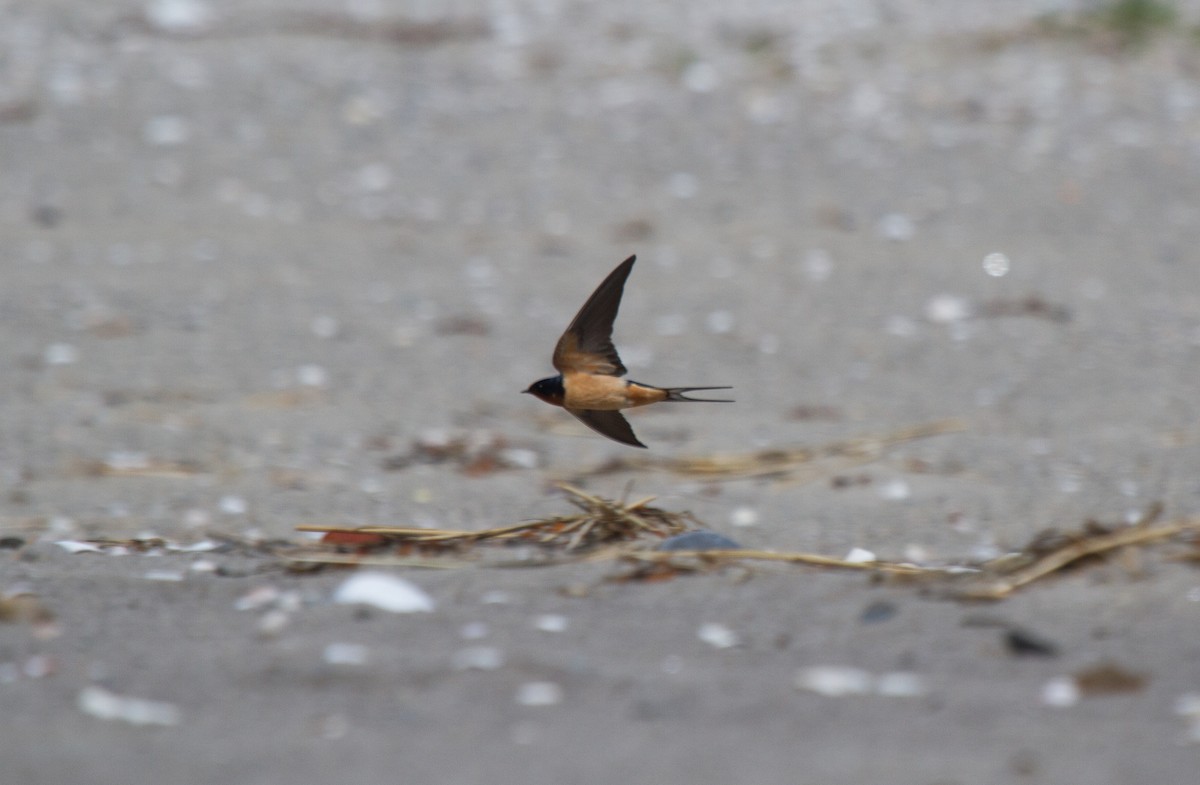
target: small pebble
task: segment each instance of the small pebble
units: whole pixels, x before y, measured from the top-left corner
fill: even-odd
[[[878,491],[881,498],[891,501],[902,501],[911,497],[911,486],[905,480],[897,479],[885,483],[879,486]]]
[[[481,621],[475,621],[464,624],[460,629],[459,635],[465,640],[479,640],[484,638],[489,634],[490,630],[487,624]]]
[[[698,639],[720,649],[730,648],[738,645],[740,640],[736,633],[724,625],[717,623],[710,622],[701,625],[697,632]]]
[[[1043,685],[1041,696],[1042,701],[1045,705],[1057,708],[1066,708],[1076,705],[1080,698],[1080,691],[1075,679],[1068,676],[1060,676],[1050,680]]]
[[[214,13],[207,3],[197,0],[152,0],[146,3],[144,10],[146,20],[153,26],[165,32],[181,34],[202,32],[213,21]]]
[[[257,629],[258,633],[262,638],[271,639],[279,637],[290,622],[291,618],[289,613],[279,609],[272,609],[263,614],[259,621]]]
[[[664,540],[656,546],[656,550],[664,551],[734,550],[742,548],[736,541],[715,532],[702,530],[688,532],[670,537]]]
[[[182,572],[170,570],[152,570],[146,572],[143,577],[147,580],[170,582],[180,582],[184,580],[184,575]]]
[[[936,324],[952,324],[966,320],[972,315],[972,310],[967,300],[963,298],[947,294],[943,294],[931,298],[926,305],[925,315],[928,320]]]
[[[184,118],[173,115],[161,115],[148,119],[143,128],[143,137],[147,143],[156,146],[176,146],[187,142],[191,135],[191,128],[189,122]]]
[[[361,666],[366,664],[369,658],[369,650],[367,646],[359,644],[340,642],[336,642],[326,645],[322,657],[325,662],[332,665]]]
[[[759,521],[759,513],[755,508],[747,506],[741,506],[733,510],[730,517],[730,524],[736,527],[749,527],[757,525]]]
[[[986,274],[992,277],[1003,277],[1010,271],[1011,265],[1009,258],[1004,253],[994,252],[986,255],[983,260],[982,266]]]
[[[501,650],[495,647],[479,645],[466,647],[454,652],[451,658],[452,667],[458,671],[470,670],[493,671],[502,667],[504,663],[504,658]]]
[[[387,573],[366,571],[358,573],[345,580],[333,593],[333,602],[340,604],[364,604],[394,613],[432,612],[434,608],[433,600],[422,590],[411,582]]]
[[[77,706],[82,713],[101,719],[122,721],[137,726],[174,726],[180,723],[180,713],[176,706],[169,703],[119,695],[99,686],[87,686],[79,692],[77,698]]]
[[[723,310],[710,312],[706,317],[705,322],[706,330],[713,334],[726,334],[730,332],[736,324],[736,320],[734,316],[731,312]]]
[[[275,586],[262,586],[251,590],[236,600],[233,605],[234,609],[240,611],[255,610],[263,608],[276,602],[280,595],[280,591]]]
[[[1053,643],[1028,631],[1016,627],[1005,630],[1004,641],[1009,652],[1016,656],[1054,657],[1058,655],[1058,647]]]
[[[318,315],[313,318],[310,323],[310,330],[317,337],[325,339],[331,339],[336,337],[340,331],[340,323],[337,318],[329,315]]]
[[[296,374],[298,383],[303,386],[312,387],[324,387],[328,382],[328,373],[322,366],[314,364],[308,364],[298,367]]]
[[[1175,701],[1173,709],[1176,715],[1200,720],[1200,693],[1185,693],[1178,696]]]
[[[535,628],[541,631],[548,632],[562,632],[566,630],[568,626],[568,618],[559,614],[544,614],[535,618],[534,623]]]
[[[876,681],[875,690],[878,695],[886,697],[920,697],[925,695],[928,691],[923,677],[915,673],[898,671],[881,674]]]
[[[44,352],[43,359],[46,365],[55,366],[69,365],[76,363],[79,359],[79,351],[74,345],[63,343],[56,343],[48,346]]]
[[[865,563],[874,562],[878,560],[875,553],[866,549],[854,547],[847,554],[844,558],[844,561],[852,563]]]
[[[799,670],[794,681],[796,688],[831,697],[839,697],[849,695],[863,695],[870,692],[874,683],[874,676],[865,670],[846,666],[814,666]]]
[[[499,451],[498,456],[500,460],[506,467],[520,469],[536,469],[540,464],[540,457],[537,452],[528,449],[520,448],[504,448]]]
[[[833,271],[833,258],[825,249],[812,249],[807,253],[803,263],[803,271],[810,281],[819,283],[829,279]]]
[[[552,682],[528,682],[519,688],[516,695],[516,702],[521,705],[535,707],[551,706],[561,703],[563,696],[562,686]]]
[[[215,541],[209,540],[203,540],[187,545],[180,545],[173,543],[167,543],[167,550],[178,552],[189,553],[209,552],[220,548],[221,544]]]
[[[33,655],[24,662],[21,668],[21,673],[25,678],[34,680],[44,678],[54,673],[56,669],[56,661],[47,655]]]
[[[90,552],[98,553],[103,552],[102,548],[94,543],[74,540],[61,540],[54,543],[59,547],[71,554]]]
[[[895,616],[897,612],[896,605],[888,601],[881,600],[870,603],[860,614],[859,621],[865,624],[877,623],[889,620]]]
[[[909,216],[899,213],[892,213],[884,216],[880,219],[878,226],[879,233],[887,239],[897,241],[906,241],[912,239],[916,232],[916,226],[914,222]]]

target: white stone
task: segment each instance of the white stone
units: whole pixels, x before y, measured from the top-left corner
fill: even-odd
[[[341,604],[363,604],[395,613],[433,612],[435,603],[424,591],[409,581],[381,572],[368,572],[356,573],[343,582],[333,593],[333,602]]]

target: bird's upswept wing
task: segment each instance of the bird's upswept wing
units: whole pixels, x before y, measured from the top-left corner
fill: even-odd
[[[557,343],[552,360],[554,367],[562,374],[577,372],[621,377],[626,370],[611,340],[613,324],[618,312],[625,282],[637,257],[631,256],[615,269],[596,289],[578,312]]]

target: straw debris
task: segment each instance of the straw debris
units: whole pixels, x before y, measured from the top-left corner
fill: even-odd
[[[820,554],[749,549],[701,550],[655,550],[647,543],[702,527],[689,513],[675,513],[652,506],[653,496],[633,502],[607,500],[567,484],[559,485],[579,513],[475,531],[440,530],[403,527],[359,527],[301,526],[300,530],[326,534],[320,547],[295,549],[280,555],[298,569],[335,565],[453,568],[472,566],[541,566],[560,563],[618,562],[629,569],[609,579],[621,582],[655,582],[683,575],[735,567],[747,570],[754,564],[776,564],[864,572],[880,580],[916,582],[947,598],[961,600],[998,600],[1040,580],[1093,563],[1101,563],[1108,556],[1191,534],[1193,543],[1200,537],[1200,517],[1155,525],[1163,507],[1156,503],[1133,525],[1107,527],[1091,521],[1077,531],[1042,533],[1019,551],[982,563],[968,561],[926,565],[898,561],[841,559]],[[535,547],[509,560],[495,558],[512,544]]]
[[[1091,560],[1137,546],[1142,547],[1172,539],[1186,533],[1200,534],[1200,518],[1183,519],[1163,524],[1153,524],[1162,513],[1162,504],[1154,504],[1132,525],[1110,528],[1089,521],[1079,532],[1038,536],[1020,552],[980,565],[984,577],[978,578],[954,593],[957,598],[977,600],[998,600],[1006,597],[1022,587],[1060,572],[1079,567]]]
[[[578,513],[474,531],[449,530],[403,527],[367,527],[345,528],[321,526],[299,526],[299,531],[325,532],[324,543],[340,547],[343,553],[306,552],[289,556],[294,561],[337,563],[362,563],[364,554],[389,548],[404,558],[415,555],[426,559],[439,555],[468,555],[484,546],[521,545],[537,546],[547,553],[576,554],[605,544],[634,542],[647,539],[660,539],[696,528],[697,524],[689,513],[675,513],[650,505],[655,497],[648,497],[632,502],[607,500],[567,484],[558,484],[569,502],[579,509]],[[351,548],[358,554],[347,557],[347,548]]]

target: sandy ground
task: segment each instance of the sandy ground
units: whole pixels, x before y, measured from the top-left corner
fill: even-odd
[[[1200,762],[1195,702],[1200,702],[1200,575],[1156,551],[1042,584],[997,605],[963,605],[849,574],[764,566],[645,584],[610,584],[613,565],[400,571],[436,603],[433,613],[400,615],[330,603],[346,572],[288,575],[270,555],[241,549],[120,555],[66,552],[56,541],[157,536],[185,545],[219,536],[296,540],[297,524],[409,524],[474,529],[569,511],[553,483],[628,452],[517,391],[548,372],[552,343],[586,295],[628,253],[639,254],[615,336],[633,378],[656,384],[735,384],[736,405],[662,407],[630,415],[639,436],[661,457],[817,444],[961,416],[965,431],[903,445],[866,467],[831,467],[800,482],[705,483],[663,472],[621,472],[586,480],[602,496],[649,495],[750,547],[958,562],[1015,549],[1041,530],[1129,520],[1158,501],[1172,520],[1200,510],[1200,48],[1186,26],[1200,20],[1195,2],[1144,47],[1121,49],[1111,35],[1038,25],[1039,15],[1084,5],[1052,2],[666,2],[45,2],[0,2],[0,535],[0,592],[35,594],[54,624],[0,623],[0,778],[6,783],[879,783],[1188,783]],[[797,673],[822,665],[916,675],[919,694],[827,696],[796,688]],[[503,439],[514,467],[470,477],[455,462],[405,462],[415,441]],[[1052,705],[1056,680],[1106,662],[1145,678],[1139,689]],[[101,717],[87,698],[112,694],[156,701],[150,727]],[[1058,657],[1014,656],[1001,637],[1014,624],[1054,643]]]

